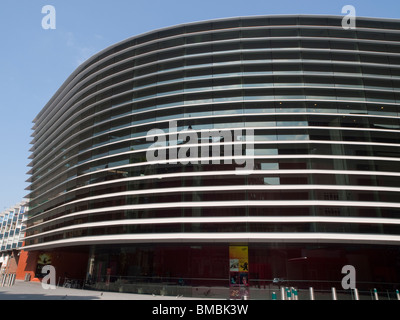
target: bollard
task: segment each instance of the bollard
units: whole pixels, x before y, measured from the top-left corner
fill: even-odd
[[[275,292],[272,292],[272,300],[277,300],[277,297]]]
[[[286,290],[287,294],[287,300],[292,300],[292,296],[291,291],[290,289],[286,288],[287,292]]]
[[[16,274],[12,273],[14,274],[9,274],[9,279],[8,286],[10,287],[14,285],[15,284],[15,280]]]
[[[298,293],[297,289],[293,288],[294,298],[294,300],[298,300]]]
[[[400,293],[398,289],[396,289],[396,295],[398,300],[400,300]]]
[[[358,289],[356,288],[354,288],[354,292],[355,300],[360,300],[359,297]]]
[[[336,288],[334,287],[332,287],[332,300],[337,300]]]
[[[375,300],[379,300],[378,293],[376,288],[374,288],[373,292],[374,290],[374,294]]]
[[[285,288],[283,287],[281,287],[281,300],[286,300],[285,295]]]
[[[309,288],[310,294],[310,300],[315,300],[313,287],[311,287]]]

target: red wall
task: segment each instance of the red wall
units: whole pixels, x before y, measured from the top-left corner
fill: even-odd
[[[37,266],[38,259],[41,254],[45,253],[51,256],[51,265],[55,267],[56,271],[56,280],[57,282],[61,281],[63,283],[65,277],[72,279],[77,279],[81,280],[85,279],[88,259],[88,253],[80,252],[76,253],[68,251],[52,251],[50,252],[34,251],[27,252],[22,250],[20,254],[17,272],[17,280],[24,280],[26,273],[30,273],[31,277],[31,281],[40,281],[40,279],[35,278],[35,274]]]
[[[19,280],[24,280],[27,272],[31,275],[31,280],[34,281],[38,281],[40,280],[35,278],[35,273],[37,262],[38,256],[38,252],[29,252],[22,250],[21,250],[19,258],[19,261],[17,271],[16,279]]]

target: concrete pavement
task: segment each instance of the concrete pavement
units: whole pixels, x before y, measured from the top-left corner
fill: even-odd
[[[153,295],[147,295],[123,293],[111,292],[93,291],[77,289],[73,289],[61,287],[54,290],[49,289],[47,290],[43,289],[41,283],[18,281],[18,279],[12,287],[0,287],[0,300],[176,300],[200,300],[197,298],[177,297],[173,297]]]

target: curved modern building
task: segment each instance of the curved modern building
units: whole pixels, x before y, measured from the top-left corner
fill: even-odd
[[[353,265],[357,271],[357,285],[376,283],[383,287],[399,284],[400,277],[400,20],[357,18],[356,29],[343,29],[341,16],[314,16],[292,15],[247,17],[193,23],[162,29],[131,38],[106,49],[82,64],[67,80],[34,120],[29,195],[30,210],[25,247],[30,253],[53,252],[55,257],[66,251],[72,265],[77,265],[73,254],[83,255],[80,272],[95,282],[112,282],[117,278],[137,281],[163,279],[168,283],[184,285],[227,286],[238,283],[255,287],[275,280],[317,286],[340,284],[343,265]],[[247,252],[243,257],[234,256],[235,247]],[[171,161],[181,154],[190,157],[187,161]],[[219,151],[206,153],[218,144]],[[241,172],[246,162],[252,166]]]

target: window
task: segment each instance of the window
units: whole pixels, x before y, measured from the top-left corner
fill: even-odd
[[[273,102],[246,102],[245,105],[245,113],[273,113],[275,112],[275,108],[273,104]]]
[[[270,30],[268,29],[256,29],[254,30],[243,30],[242,33],[242,37],[245,38],[261,38],[270,37]]]
[[[212,52],[213,51],[212,47],[213,48],[211,44],[205,45],[207,44],[199,45],[200,46],[187,47],[186,50],[186,55],[192,55],[206,53]],[[211,40],[211,35],[204,35],[204,37],[200,35],[195,37],[198,38],[198,41],[203,43]],[[209,38],[205,36],[209,36],[210,40],[207,39]],[[203,40],[203,41],[201,40],[202,38]]]
[[[239,50],[240,48],[240,42],[237,41],[231,42],[218,41],[213,43],[213,51],[215,52],[224,51],[235,50]]]
[[[391,92],[376,92],[368,91],[364,94],[366,95],[366,100],[369,101],[376,101],[387,102],[391,102],[395,103],[395,98],[393,93]]]
[[[237,28],[241,26],[241,21],[237,19],[232,20],[216,21],[212,23],[212,26],[214,30],[222,29]]]
[[[271,48],[270,41],[266,40],[259,41],[253,40],[249,41],[243,41],[242,44],[244,50],[249,49],[263,49],[261,48],[269,49]]]
[[[383,55],[360,55],[360,60],[361,62],[370,63],[374,63],[387,64],[388,62],[388,57],[387,57]]]
[[[312,72],[329,73],[327,72],[332,73],[332,65],[328,64],[310,64],[304,63],[303,66],[304,71],[307,72]]]
[[[353,65],[349,63],[350,64],[340,65],[333,65],[333,71],[336,73],[351,73],[360,74],[361,72],[361,67],[359,66]]]
[[[299,41],[295,40],[289,40],[285,41],[281,40],[271,40],[271,48],[279,49],[282,48],[299,48],[300,46],[300,45]]]
[[[333,77],[312,76],[311,76],[304,76],[304,82],[306,86],[317,86],[326,87],[324,86],[333,87],[334,85],[334,81]]]
[[[190,92],[203,90],[212,88],[212,80],[210,79],[208,80],[194,81],[186,82],[185,85],[185,89],[184,87],[185,92]]]
[[[281,18],[283,17],[272,17],[268,19],[270,20],[269,21],[271,26],[278,25],[297,25],[297,18],[295,17]]]
[[[163,49],[172,47],[176,47],[181,46],[185,44],[185,39],[181,37],[173,39],[169,40],[168,40],[161,42],[158,43],[159,47],[159,49]]]
[[[300,32],[301,36],[306,37],[328,37],[329,35],[328,31],[327,29],[319,28],[314,28],[310,29],[306,28],[302,28]]]
[[[268,64],[264,64],[260,65],[244,65],[243,67],[244,73],[253,74],[272,74],[272,65]]]
[[[184,66],[184,61],[182,60],[178,60],[176,61],[164,62],[164,63],[162,62],[158,64],[158,70],[160,71],[173,69],[180,68]]]
[[[245,27],[261,26],[265,26],[269,24],[268,22],[268,18],[250,18],[246,19],[243,19],[242,22],[242,26]]]
[[[203,23],[199,24],[195,24],[187,25],[186,28],[186,33],[192,33],[196,32],[207,31],[212,29],[212,23]]]
[[[352,41],[342,41],[335,39],[330,39],[331,41],[330,40],[331,49],[350,50],[357,50],[358,48],[358,46],[356,42]]]
[[[388,51],[386,46],[385,44],[371,43],[365,43],[361,42],[358,44],[360,52],[361,51],[371,51],[386,52]]]
[[[357,90],[336,90],[337,100],[348,100],[365,101],[365,99],[363,91]]]
[[[204,116],[208,116],[212,115],[212,109],[213,109],[211,105],[200,105],[202,106],[197,106],[185,107],[185,112],[184,114],[185,118],[198,117]]]
[[[271,29],[271,37],[297,37],[298,35],[298,29],[296,28],[286,28],[284,29]]]
[[[332,60],[335,61],[352,61],[356,62],[359,61],[359,56],[355,54],[351,54],[339,53],[332,52],[331,57]]]
[[[186,66],[204,65],[208,64],[212,64],[213,62],[213,57],[211,56],[207,56],[203,57],[195,58],[186,59]]]
[[[243,55],[243,60],[265,60],[271,60],[271,53],[269,52],[244,52]]]
[[[240,32],[238,31],[231,31],[227,32],[217,32],[213,34],[213,41],[218,41],[232,39],[239,39],[240,37]]]
[[[339,29],[330,29],[329,32],[329,36],[333,38],[351,38],[355,39],[356,37],[356,32],[351,30]],[[341,21],[337,21],[337,25],[334,26],[341,26],[341,22],[343,21],[339,20]]]
[[[317,48],[326,49],[330,49],[329,41],[315,40],[302,40],[301,43],[301,47],[304,48],[309,48],[313,49]]]
[[[240,62],[241,60],[241,55],[239,54],[225,54],[223,55],[214,55],[213,58],[213,63],[215,64],[220,63],[235,62]]]
[[[289,74],[296,73],[300,73],[301,71],[301,66],[298,64],[274,64],[273,67],[274,74],[278,74],[291,73]]]
[[[363,82],[361,78],[345,77],[335,77],[335,86],[338,87],[345,87],[362,88],[363,86]]]
[[[304,99],[304,93],[302,89],[291,89],[275,88],[274,91],[275,95],[275,99],[279,101],[279,100],[294,99]]]
[[[213,72],[214,76],[219,75],[227,74],[232,75],[241,75],[241,66],[239,65],[234,65],[230,66],[221,66],[215,67],[213,68]]]
[[[378,40],[385,40],[385,33],[381,32],[370,32],[359,31],[358,30],[357,35],[359,39]]]
[[[278,52],[274,51],[273,53],[272,51],[272,58],[275,60],[297,60],[301,59],[301,56],[300,52],[297,51],[293,52],[286,52],[288,51]]]
[[[242,92],[237,90],[235,91],[220,91],[222,92],[214,91],[213,94],[213,101],[219,101],[217,102],[226,101],[238,101],[242,100],[241,93]]]
[[[364,78],[364,84],[365,88],[382,89],[392,90],[392,82],[391,80],[379,79],[373,78],[375,79]]]
[[[202,43],[210,41],[212,41],[212,35],[209,33],[205,34],[196,34],[192,36],[188,36],[186,39],[186,43],[188,44],[197,43]],[[187,51],[188,54],[194,54],[194,52],[191,52]],[[202,47],[195,47],[198,48],[205,48],[205,46],[200,46]],[[188,50],[192,50],[195,48],[188,48]]]
[[[273,87],[274,83],[274,81],[273,77],[269,76],[270,77],[252,76],[254,77],[245,77],[243,80],[244,83],[243,84],[244,87]]]
[[[231,88],[229,89],[237,88],[241,88],[241,78],[235,77],[236,78],[230,77],[229,78],[213,79],[213,85],[214,89],[222,89]]]
[[[302,54],[302,59],[305,60],[325,60],[330,61],[331,59],[331,54],[328,52],[313,52],[303,51]]]
[[[273,100],[274,98],[274,96],[272,90],[245,90],[244,93],[244,99],[247,100],[265,100],[263,99],[269,100]]]
[[[299,25],[308,26],[306,25],[325,26],[327,25],[327,19],[323,18],[313,17],[299,17]]]

